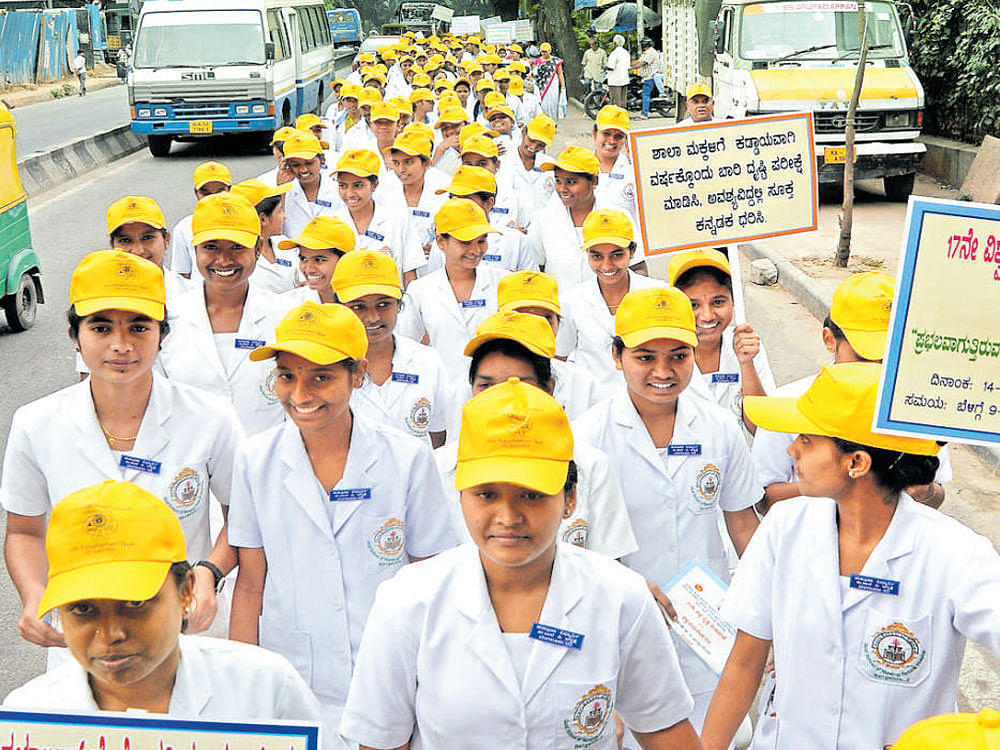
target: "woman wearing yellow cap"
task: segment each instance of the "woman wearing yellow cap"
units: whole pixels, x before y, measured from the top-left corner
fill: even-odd
[[[366,375],[367,335],[358,317],[344,306],[307,303],[290,311],[276,328],[274,344],[256,349],[251,356],[277,368],[276,391],[289,420],[247,441],[237,455],[234,471],[230,533],[233,545],[239,548],[239,573],[233,601],[230,638],[258,644],[285,655],[308,681],[324,708],[328,725],[337,727],[361,634],[378,583],[392,576],[411,559],[434,555],[454,544],[433,459],[426,443],[371,418],[365,410],[352,407],[352,395]]]
[[[331,281],[336,266],[344,255],[355,250],[355,236],[351,227],[337,217],[322,216],[311,219],[298,237],[283,240],[278,246],[287,249],[297,248],[299,274],[305,281],[304,285],[282,295],[283,309],[287,310],[304,302],[331,303],[335,301]]]
[[[705,747],[716,750],[728,744],[735,716],[744,714],[756,692],[769,652],[773,647],[776,689],[759,723],[755,748],[882,748],[893,744],[908,726],[921,719],[954,710],[959,672],[967,639],[1000,653],[1000,558],[990,541],[941,513],[917,503],[903,491],[908,485],[930,483],[938,464],[934,441],[871,432],[882,366],[873,362],[827,365],[800,398],[747,397],[744,404],[750,419],[764,428],[799,434],[789,450],[805,497],[783,501],[771,509],[740,562],[722,612],[739,631],[711,707],[703,735]]]
[[[552,55],[552,47],[550,43],[544,41],[539,48],[541,55],[532,61],[532,76],[538,88],[542,111],[557,121],[561,116],[561,109],[564,104],[566,96],[566,85],[563,70],[563,60]]]
[[[294,175],[294,183],[285,198],[285,219],[282,233],[288,237],[298,236],[309,221],[317,216],[332,216],[343,204],[339,196],[335,180],[325,170],[323,146],[312,134],[297,131],[287,137],[282,145],[284,156],[284,167]]]
[[[167,298],[172,300],[187,289],[188,280],[177,273],[163,267],[165,255],[170,244],[170,235],[161,208],[152,198],[130,195],[117,200],[109,206],[106,213],[106,223],[111,248],[139,256],[155,263],[163,272]]]
[[[295,128],[285,126],[274,131],[269,145],[276,163],[275,167],[259,175],[256,179],[272,187],[294,180],[294,176],[289,172],[284,164],[284,155],[282,149],[282,144],[287,137],[295,132]]]
[[[247,355],[270,335],[284,307],[280,296],[250,283],[259,252],[260,220],[254,207],[243,197],[226,193],[202,199],[195,208],[193,223],[197,270],[202,278],[179,301],[175,317],[171,321],[173,335],[164,340],[161,360],[165,373],[169,378],[205,389],[232,402],[247,434],[253,434],[283,420],[282,410],[274,394],[270,367],[250,361]]]
[[[592,279],[586,256],[581,250],[584,222],[593,210],[616,207],[604,204],[594,192],[600,180],[598,159],[590,149],[578,146],[568,146],[560,154],[557,160],[540,166],[543,171],[552,172],[554,176],[555,193],[546,205],[536,209],[532,217],[529,235],[542,270],[556,277],[563,289],[569,290],[578,283]],[[637,273],[646,275],[645,255],[638,234],[633,230],[632,237],[637,246],[628,266]]]
[[[200,632],[210,625],[216,610],[215,590],[218,580],[235,565],[235,555],[227,544],[225,528],[212,543],[210,516],[210,491],[224,507],[228,504],[233,455],[244,434],[230,404],[222,399],[152,372],[157,355],[169,331],[162,272],[152,261],[110,249],[89,254],[76,266],[70,284],[69,332],[91,377],[17,409],[13,418],[4,456],[0,500],[7,514],[5,552],[9,571],[24,605],[18,628],[23,638],[46,647],[64,645],[60,632],[38,618],[37,607],[45,585],[45,555],[43,544],[49,511],[61,498],[83,487],[108,479],[131,481],[154,493],[180,519],[192,562],[207,561],[197,567],[191,628]]]
[[[491,220],[499,225],[518,229],[521,233],[527,233],[526,227],[530,224],[530,208],[521,199],[514,189],[513,178],[507,171],[500,172],[500,153],[497,142],[493,139],[496,135],[495,131],[483,131],[483,135],[474,135],[462,139],[460,155],[462,165],[481,168],[491,172],[496,180],[496,193],[492,207],[488,214]]]
[[[37,610],[39,615],[57,611],[73,661],[65,663],[8,694],[4,708],[78,712],[105,711],[136,711],[210,720],[296,720],[321,724],[321,708],[300,676],[284,658],[271,652],[227,640],[182,635],[195,608],[197,582],[186,559],[185,534],[176,517],[157,496],[130,482],[107,481],[72,492],[53,508],[45,540],[47,556],[41,560],[49,575]],[[326,750],[340,746],[332,726],[325,730],[323,745]]]
[[[626,148],[630,123],[628,112],[623,108],[610,104],[605,106],[598,112],[593,129],[593,147],[600,163],[600,180],[595,192],[602,204],[624,211],[634,223],[638,223],[638,208],[636,197],[634,171]]]
[[[406,569],[380,587],[366,627],[341,727],[342,735],[366,748],[454,749],[618,747],[612,715],[617,712],[645,748],[697,749],[699,742],[687,719],[692,702],[681,678],[669,633],[643,580],[605,557],[558,541],[561,521],[573,512],[575,493],[574,441],[567,418],[556,401],[536,387],[513,379],[487,389],[467,403],[463,411],[455,484],[472,542]]]
[[[391,257],[376,251],[357,250],[339,263],[333,275],[333,290],[338,301],[353,311],[363,323],[368,340],[366,376],[352,398],[356,405],[383,422],[429,442],[433,449],[446,442],[446,423],[450,401],[449,380],[440,356],[434,349],[394,333],[401,305],[402,292],[399,285],[397,268]]]
[[[197,277],[192,227],[192,213],[178,221],[171,233],[170,254],[170,269],[186,278]],[[232,180],[229,169],[222,163],[214,161],[200,163],[195,169],[193,176],[196,202],[207,196],[229,191],[232,184]]]
[[[541,169],[542,165],[555,160],[545,153],[545,149],[551,146],[556,130],[555,121],[545,115],[539,115],[528,122],[521,134],[520,143],[501,158],[501,169],[511,175],[513,190],[522,196],[523,202],[532,209],[546,204],[554,193],[554,180],[552,174]]]
[[[426,258],[434,239],[433,216],[446,199],[443,195],[438,195],[437,191],[447,189],[448,179],[444,173],[431,165],[432,140],[415,129],[405,130],[396,137],[389,152],[390,164],[403,189],[403,194],[408,211],[410,224],[420,244]]]
[[[639,549],[622,561],[648,579],[669,613],[673,606],[661,591],[688,563],[698,559],[723,581],[729,580],[729,560],[718,522],[721,515],[736,552],[741,554],[758,524],[753,506],[762,496],[741,430],[728,413],[686,389],[694,372],[695,324],[690,302],[680,290],[669,287],[632,290],[624,297],[614,316],[613,360],[623,373],[625,387],[595,406],[573,423],[576,436],[608,454],[620,482]],[[700,730],[718,676],[679,637],[677,642],[681,666],[696,703],[691,722]]]
[[[282,234],[285,216],[284,208],[285,194],[293,187],[289,182],[276,187],[267,185],[259,180],[251,179],[233,185],[232,192],[245,198],[256,208],[260,221],[260,252],[251,279],[251,283],[278,294],[296,289],[296,255],[293,251],[282,249],[281,244],[287,238]]]

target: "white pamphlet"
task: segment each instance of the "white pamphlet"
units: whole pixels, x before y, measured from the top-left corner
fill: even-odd
[[[700,560],[694,559],[664,586],[664,592],[674,606],[678,619],[669,622],[672,628],[715,673],[721,674],[727,660],[736,636],[736,629],[719,615],[719,610],[728,586]]]

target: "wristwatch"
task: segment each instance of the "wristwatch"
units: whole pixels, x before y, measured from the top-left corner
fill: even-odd
[[[224,577],[224,575],[220,568],[213,563],[207,560],[201,560],[196,563],[194,567],[202,566],[208,569],[212,573],[214,580],[214,588],[217,592]]]

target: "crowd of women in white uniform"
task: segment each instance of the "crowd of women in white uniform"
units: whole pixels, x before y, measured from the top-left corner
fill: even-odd
[[[327,748],[726,748],[754,713],[754,748],[883,748],[917,720],[954,710],[959,666],[967,638],[1000,653],[1000,559],[990,543],[938,511],[951,473],[945,450],[931,441],[874,434],[869,428],[895,286],[878,272],[854,275],[839,288],[822,334],[834,361],[816,376],[777,390],[758,334],[736,314],[727,252],[709,249],[674,254],[665,281],[648,277],[636,226],[635,188],[627,152],[628,113],[611,105],[598,113],[591,147],[571,145],[550,156],[557,122],[531,106],[518,47],[485,51],[478,40],[405,38],[335,85],[337,100],[324,119],[310,114],[274,134],[275,169],[235,184],[225,164],[207,161],[194,172],[195,209],[171,230],[153,198],[127,195],[107,208],[108,249],[85,254],[72,276],[68,322],[82,381],[18,409],[9,431],[0,494],[8,518],[4,553],[23,606],[18,628],[25,639],[50,648],[50,671],[9,695],[5,705],[57,709],[147,710],[215,718],[298,718],[320,722]],[[668,627],[675,610],[665,592],[676,574],[696,558],[731,585],[723,612],[740,631],[721,679]],[[750,705],[767,672],[758,712]]]

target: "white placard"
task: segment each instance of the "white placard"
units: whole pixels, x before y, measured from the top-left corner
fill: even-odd
[[[452,16],[450,31],[455,35],[472,34],[479,34],[480,30],[480,17],[477,15],[472,15],[468,16]]]
[[[513,29],[504,23],[485,27],[485,42],[488,44],[510,44],[513,40]]]
[[[445,22],[450,22],[454,15],[454,11],[447,7],[439,5],[435,5],[434,9],[430,15],[433,19]]]
[[[531,19],[515,20],[515,42],[528,42],[534,40],[534,29]]]
[[[679,618],[669,623],[672,628],[715,673],[721,674],[727,660],[736,636],[736,629],[720,617],[718,610],[722,603],[727,587],[717,576],[699,560],[695,559],[682,569],[664,588],[664,592],[671,602]]]

